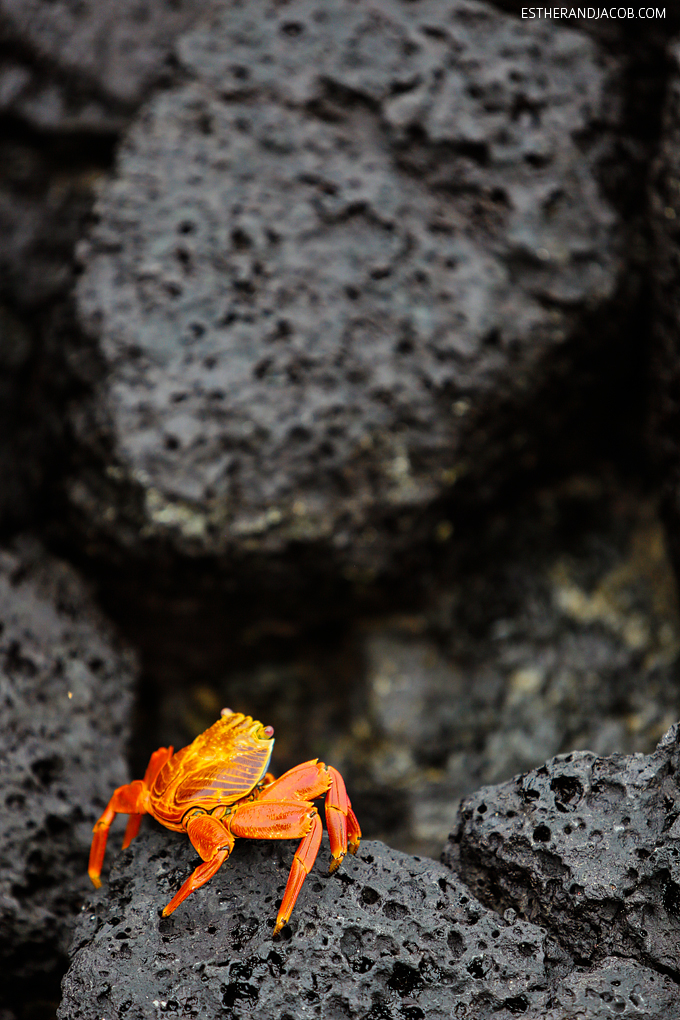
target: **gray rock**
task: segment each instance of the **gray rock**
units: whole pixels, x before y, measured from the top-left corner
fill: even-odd
[[[132,110],[163,71],[174,37],[185,28],[206,5],[193,0],[101,0],[91,3],[74,3],[67,0],[1,0],[0,5],[0,43],[4,43],[0,60],[0,112],[21,118],[40,130],[55,131],[110,131],[120,129]]]
[[[680,937],[680,828],[677,818],[680,729],[677,724],[670,729],[652,755],[598,757],[588,751],[558,756],[539,768],[496,787],[483,788],[462,803],[456,824],[442,859],[459,874],[481,901],[501,911],[510,906],[526,919],[546,925],[567,951],[581,961],[600,962],[607,956],[628,956],[678,980],[678,941]]]
[[[11,980],[32,979],[58,967],[69,943],[74,917],[90,884],[85,870],[93,825],[115,786],[126,780],[125,747],[129,734],[129,717],[135,668],[130,653],[121,648],[110,627],[94,607],[82,582],[68,565],[46,556],[40,548],[24,541],[13,551],[0,551],[0,788],[2,799],[2,822],[0,826],[0,966],[3,972],[3,998]]]
[[[69,496],[101,533],[132,548],[157,538],[186,553],[276,552],[314,543],[335,558],[350,578],[370,576],[393,560],[398,550],[430,536],[438,521],[430,509],[467,470],[471,448],[506,461],[521,441],[501,425],[497,410],[528,402],[589,316],[611,299],[621,267],[616,216],[598,190],[597,171],[618,118],[612,77],[589,38],[517,20],[472,1],[384,2],[367,9],[345,1],[300,0],[282,7],[260,0],[250,5],[229,2],[177,44],[183,82],[155,97],[141,113],[122,147],[116,175],[98,201],[99,225],[80,250],[85,272],[77,290],[82,325],[103,360],[104,373],[92,402],[75,412],[81,443],[100,460],[72,481]]]
[[[357,858],[347,858],[336,876],[325,875],[330,857],[325,842],[287,928],[274,940],[270,934],[294,848],[281,843],[241,843],[219,873],[168,919],[159,919],[160,908],[196,864],[196,855],[185,838],[156,832],[141,837],[115,860],[107,887],[86,904],[74,939],[72,965],[64,981],[60,1020],[94,1020],[104,1015],[150,1018],[159,1015],[304,1018],[362,1017],[366,1020],[433,1020],[525,1017],[537,1018],[663,1017],[663,1009],[678,1009],[680,994],[671,980],[629,960],[605,960],[600,968],[574,970],[571,960],[540,927],[516,919],[510,911],[504,919],[481,906],[455,876],[435,862],[407,856],[377,843],[363,843]]]
[[[553,996],[551,1008],[545,1013],[545,1020],[575,1020],[587,1017],[593,1020],[612,1020],[613,1016],[639,1020],[664,1020],[678,1009],[678,988],[672,978],[627,960],[614,957],[604,960],[601,966],[589,969],[577,968],[564,980]]]

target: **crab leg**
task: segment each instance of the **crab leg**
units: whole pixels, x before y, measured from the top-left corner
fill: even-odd
[[[174,747],[165,748],[161,747],[151,755],[143,780],[144,785],[150,790],[158,774],[167,761],[173,756]],[[139,831],[143,813],[130,814],[127,825],[122,845],[122,849],[126,849],[137,835]]]
[[[349,852],[355,855],[359,846],[361,831],[347,794],[343,778],[335,768],[315,759],[295,767],[266,787],[257,798],[259,802],[292,798],[305,801],[312,800],[326,793],[325,812],[332,856],[330,872],[334,872],[340,865],[349,847]]]
[[[313,865],[319,850],[322,838],[322,822],[315,808],[314,815],[309,833],[302,839],[294,856],[285,890],[278,913],[273,935],[277,935],[288,922],[304,882]]]
[[[266,839],[286,839],[304,836],[295,854],[274,929],[274,934],[278,933],[288,921],[303,884],[317,856],[322,837],[322,823],[317,810],[311,803],[302,801],[283,801],[257,800],[238,807],[234,814],[225,819],[233,835],[240,837]]]
[[[333,779],[325,801],[325,812],[332,857],[329,872],[334,872],[340,865],[348,849],[348,841],[350,853],[355,854],[358,849],[361,835],[360,827],[352,809],[342,776],[336,769],[331,766],[327,770]]]
[[[307,802],[321,796],[328,791],[331,784],[331,778],[325,764],[315,759],[299,765],[289,770],[277,779],[270,782],[258,795],[257,802],[276,801],[282,802],[293,799]]]
[[[186,825],[186,830],[193,845],[205,863],[197,867],[162,911],[164,918],[171,913],[194,891],[209,881],[228,857],[234,845],[234,838],[216,818],[206,814],[199,814],[190,818]]]
[[[141,779],[118,788],[114,793],[105,811],[96,823],[93,829],[94,834],[89,858],[88,873],[96,889],[101,886],[100,876],[105,854],[109,829],[116,814],[121,813],[127,813],[133,816],[144,813],[146,799],[148,791]],[[126,838],[131,827],[129,823],[126,832]]]
[[[161,769],[173,754],[173,747],[159,749],[152,754],[143,780],[138,780],[118,788],[114,793],[105,811],[96,823],[93,830],[94,834],[90,853],[88,873],[95,887],[101,887],[100,876],[105,854],[109,829],[116,814],[125,813],[130,815],[127,825],[122,846],[126,849],[138,832],[142,816],[147,810],[147,801],[149,790]]]

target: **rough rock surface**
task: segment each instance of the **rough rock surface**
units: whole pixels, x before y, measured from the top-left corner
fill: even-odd
[[[36,516],[35,506],[45,494],[50,465],[65,454],[58,447],[61,428],[54,420],[64,421],[65,393],[54,394],[54,376],[68,376],[67,385],[75,384],[60,357],[66,346],[60,337],[57,350],[47,350],[45,315],[54,301],[63,301],[75,279],[74,249],[92,205],[97,179],[110,167],[115,132],[121,130],[152,84],[166,72],[165,64],[175,35],[186,28],[205,5],[194,0],[0,0],[0,229],[0,449],[0,529],[25,528]],[[26,342],[19,342],[7,368],[7,338],[18,331],[8,328],[4,304],[23,320],[20,331],[31,334],[33,349],[26,364]],[[10,401],[4,402],[5,388],[11,388]],[[21,371],[13,369],[23,356]]]
[[[589,968],[577,968],[560,984],[552,998],[551,1006],[544,1015],[546,1020],[611,1020],[616,1017],[632,1020],[663,1020],[678,1011],[678,987],[669,976],[635,964],[632,960],[613,957],[604,960],[600,966]]]
[[[668,85],[664,125],[659,155],[653,176],[651,195],[652,224],[654,229],[655,338],[656,342],[653,369],[655,389],[651,403],[653,426],[652,451],[657,457],[665,488],[669,538],[677,569],[680,565],[680,545],[678,525],[680,521],[680,207],[680,40],[669,48],[672,70]]]
[[[143,834],[133,848],[117,857],[106,889],[86,905],[74,941],[72,966],[63,984],[62,1020],[108,1017],[211,1016],[267,1018],[361,1017],[365,1020],[477,1018],[607,1016],[606,1003],[621,999],[623,1016],[657,1017],[680,1002],[679,990],[667,979],[627,961],[608,961],[587,976],[574,970],[569,959],[538,926],[496,915],[481,906],[449,871],[432,861],[409,857],[377,843],[363,843],[357,858],[347,858],[336,876],[325,875],[330,857],[325,844],[287,928],[273,941],[271,931],[293,851],[292,844],[241,843],[217,875],[168,919],[160,920],[158,911],[197,862],[188,840],[165,833]],[[582,1012],[548,1012],[553,1002],[586,1007]],[[635,1012],[636,1001],[654,999],[655,1010]]]
[[[70,0],[1,0],[0,5],[0,114],[9,114],[26,121],[38,129],[52,131],[110,131],[118,129],[162,71],[175,36],[184,29],[205,5],[195,0],[105,0],[75,3]]]
[[[679,981],[678,950],[680,935],[680,841],[678,773],[680,762],[680,727],[677,723],[668,731],[653,754],[600,758],[587,751],[558,756],[539,768],[498,787],[485,787],[464,801],[442,859],[459,874],[481,901],[502,911],[511,906],[520,916],[545,925],[574,958],[592,963],[611,955],[631,957]]]
[[[102,467],[84,472],[71,485],[70,497],[101,530],[130,547],[155,535],[188,552],[279,551],[295,543],[321,542],[352,573],[379,569],[398,549],[432,533],[426,509],[469,469],[470,436],[502,406],[525,403],[545,381],[549,364],[615,291],[620,270],[617,218],[598,190],[597,173],[617,118],[612,79],[593,42],[580,34],[519,20],[472,1],[376,2],[368,8],[341,0],[301,0],[282,6],[261,0],[246,4],[230,2],[178,43],[182,83],[157,95],[141,112],[121,151],[117,173],[98,202],[99,225],[80,252],[85,270],[78,290],[81,322],[103,360],[104,373],[93,401],[75,415],[82,442],[95,451]],[[509,457],[514,441],[495,415],[496,441]]]
[[[128,738],[134,665],[129,653],[121,649],[110,628],[94,608],[83,585],[69,566],[46,556],[41,549],[25,542],[14,551],[0,551],[0,786],[3,807],[0,828],[0,967],[3,973],[3,997],[12,977],[15,981],[31,975],[45,975],[67,951],[73,920],[90,883],[85,872],[92,827],[115,786],[126,780],[125,747]]]

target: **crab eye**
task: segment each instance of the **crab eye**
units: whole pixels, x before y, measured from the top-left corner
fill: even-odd
[[[271,726],[267,726],[263,728],[264,735],[268,738],[269,738],[273,737],[274,733],[274,728]]]

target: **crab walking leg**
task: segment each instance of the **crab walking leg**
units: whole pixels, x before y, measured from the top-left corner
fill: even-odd
[[[132,841],[138,834],[143,814],[139,813],[130,814],[127,824],[122,845],[122,849],[127,849]]]
[[[146,786],[150,789],[159,773],[163,767],[170,759],[173,755],[175,749],[171,746],[166,748],[162,747],[152,753],[143,780]]]
[[[174,749],[172,746],[167,748],[162,747],[152,753],[151,757],[144,776],[143,783],[150,790],[158,774],[166,763],[173,755]],[[122,845],[122,849],[126,849],[138,834],[143,814],[131,814],[128,821]]]
[[[349,851],[352,855],[356,854],[359,848],[362,833],[356,816],[349,804],[347,815],[348,845]]]
[[[337,870],[348,849],[353,855],[358,850],[361,834],[359,825],[351,806],[341,774],[334,768],[314,759],[293,768],[262,790],[258,797],[258,801],[279,800],[291,797],[304,801],[313,800],[327,792],[325,811],[332,853],[331,872]]]
[[[216,818],[206,814],[199,814],[190,818],[186,825],[186,830],[193,845],[205,863],[196,868],[173,898],[162,911],[164,918],[171,913],[194,891],[209,881],[228,857],[234,845],[235,839]]]
[[[315,808],[309,833],[302,839],[294,856],[285,890],[278,913],[273,935],[277,935],[288,922],[304,882],[312,867],[317,856],[322,841],[322,823],[318,813]]]
[[[310,802],[298,801],[278,802],[257,800],[241,806],[226,820],[233,835],[240,837],[266,839],[287,839],[303,836],[302,840],[295,854],[277,918],[273,934],[277,934],[289,920],[300,891],[318,853],[322,836],[322,823],[317,810]]]
[[[152,754],[143,780],[138,780],[116,789],[104,813],[96,823],[93,830],[94,834],[89,858],[88,873],[95,887],[101,887],[100,875],[104,859],[109,829],[116,814],[125,813],[130,815],[127,825],[122,846],[126,849],[138,832],[143,814],[147,812],[148,795],[151,786],[160,771],[173,754],[173,747],[161,748]]]
[[[331,766],[327,768],[332,780],[326,797],[325,806],[326,821],[328,830],[332,856],[329,872],[333,873],[340,865],[349,848],[352,855],[358,850],[361,832],[358,822],[351,808],[351,803],[347,794],[343,778],[337,770]]]
[[[134,815],[145,813],[148,791],[143,781],[138,780],[119,788],[115,791],[105,811],[96,823],[93,829],[93,839],[91,847],[88,869],[88,874],[96,889],[101,886],[100,876],[105,854],[109,829],[116,814],[123,813]]]

